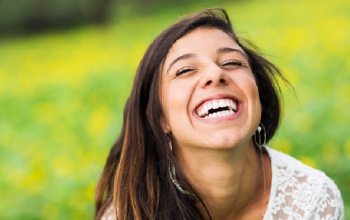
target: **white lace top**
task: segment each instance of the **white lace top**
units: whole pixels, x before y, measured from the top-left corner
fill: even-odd
[[[269,202],[263,220],[344,220],[344,207],[340,192],[334,182],[322,172],[314,169],[304,164],[290,156],[267,147],[268,153],[271,159],[272,175],[272,181]],[[101,220],[115,220],[115,212],[112,206],[107,209]]]
[[[290,156],[269,148],[267,150],[271,159],[272,177],[271,191],[268,206],[263,220],[314,220],[344,220],[344,207],[340,192],[334,182],[322,172],[314,169],[304,164]]]

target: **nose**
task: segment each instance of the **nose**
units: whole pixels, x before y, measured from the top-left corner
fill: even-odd
[[[224,70],[217,66],[216,66],[209,68],[205,71],[204,72],[202,77],[200,81],[200,85],[202,88],[209,87],[215,87],[224,86],[228,85],[229,81],[229,79]]]

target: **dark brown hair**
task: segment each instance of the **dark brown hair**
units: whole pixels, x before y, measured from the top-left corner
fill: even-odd
[[[248,56],[250,65],[255,77],[263,110],[261,120],[267,131],[267,142],[271,139],[279,125],[280,117],[280,110],[279,91],[276,79],[277,75],[284,79],[277,67],[268,61],[251,45],[238,38],[234,32],[227,14],[224,9],[208,9],[183,19],[162,32],[152,43],[148,48],[137,70],[132,90],[125,107],[122,131],[118,139],[111,150],[106,163],[96,191],[96,219],[100,219],[107,206],[114,205],[117,212],[118,219],[202,219],[210,216],[205,205],[198,194],[191,185],[177,164],[174,155],[170,153],[166,137],[161,125],[161,120],[164,116],[160,102],[160,90],[161,68],[169,50],[175,41],[198,27],[207,27],[220,29],[232,37]],[[167,167],[167,157],[177,169],[177,177],[181,186],[195,195],[195,197],[183,194],[178,191],[170,179]],[[200,212],[197,205],[201,203],[206,213]]]

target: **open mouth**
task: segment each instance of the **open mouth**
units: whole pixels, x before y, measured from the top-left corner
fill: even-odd
[[[231,115],[236,113],[237,111],[238,100],[228,99],[230,98],[225,98],[223,99],[215,99],[206,101],[196,108],[196,114],[201,118],[208,118],[223,117]]]

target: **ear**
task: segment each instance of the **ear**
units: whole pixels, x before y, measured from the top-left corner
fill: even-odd
[[[163,131],[164,131],[165,134],[167,134],[171,133],[171,130],[169,125],[167,121],[162,117],[160,121],[161,126]]]

